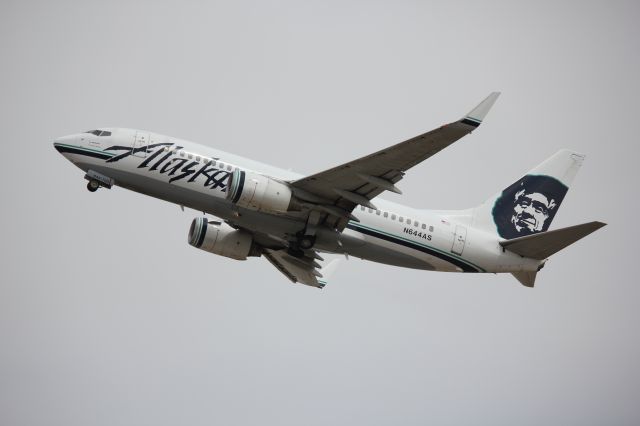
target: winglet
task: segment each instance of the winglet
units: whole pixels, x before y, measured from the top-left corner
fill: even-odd
[[[479,126],[488,113],[491,108],[499,96],[501,92],[492,92],[488,97],[484,99],[481,103],[468,113],[462,121],[464,123],[475,127]]]

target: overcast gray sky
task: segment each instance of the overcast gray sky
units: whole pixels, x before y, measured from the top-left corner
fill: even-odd
[[[505,2],[331,1],[177,2],[4,1],[0,6],[0,132],[3,154],[0,170],[2,248],[0,293],[0,425],[383,425],[464,424],[511,425],[628,425],[640,423],[640,287],[637,280],[638,102],[640,95],[640,6],[634,1]],[[290,283],[262,258],[238,262],[193,249],[185,242],[189,223],[198,213],[120,189],[89,194],[79,171],[52,148],[54,137],[102,126],[140,128],[191,140],[302,173],[313,173],[382,148],[460,117],[493,90],[504,92],[480,129],[416,168],[402,182],[403,196],[389,195],[388,199],[423,208],[465,208],[479,203],[564,146],[588,155],[554,223],[554,228],[599,219],[610,225],[552,258],[538,277],[536,289],[523,288],[512,276],[447,274],[400,269],[356,260],[345,262],[324,291]]]

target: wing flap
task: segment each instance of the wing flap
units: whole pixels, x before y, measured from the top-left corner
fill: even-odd
[[[265,249],[263,254],[272,265],[287,277],[291,282],[303,284],[321,289],[325,286],[329,277],[335,270],[337,266],[338,258],[329,262],[325,262],[315,251],[311,251],[308,256],[299,257],[293,256],[283,249],[279,250]],[[316,261],[320,260],[322,265]]]

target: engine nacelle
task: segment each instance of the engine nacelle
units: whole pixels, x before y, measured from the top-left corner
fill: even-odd
[[[231,201],[238,206],[252,210],[272,212],[285,212],[290,210],[292,202],[293,196],[291,189],[287,185],[276,180],[260,174],[243,171],[236,169],[231,175],[227,189],[227,199]]]
[[[189,244],[205,251],[238,260],[245,260],[251,256],[260,256],[253,243],[253,238],[248,232],[235,229],[225,223],[209,222],[204,217],[200,217],[193,220],[189,230],[188,239]]]

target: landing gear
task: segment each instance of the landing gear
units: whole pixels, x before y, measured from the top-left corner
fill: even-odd
[[[297,233],[295,236],[295,247],[299,250],[307,250],[312,249],[315,244],[316,240],[316,233],[318,225],[322,216],[320,212],[312,210],[309,214],[305,228]]]
[[[100,186],[100,183],[96,180],[91,179],[87,184],[87,188],[90,192],[94,192],[97,191]]]
[[[91,192],[95,192],[101,187],[109,189],[114,185],[114,180],[109,177],[99,173],[93,170],[88,170],[84,178],[88,180],[87,189]]]
[[[299,235],[298,238],[298,245],[301,249],[305,250],[310,249],[314,246],[316,238],[315,235]]]
[[[294,239],[290,240],[290,243],[288,251],[289,254],[295,257],[301,258],[305,256],[305,251],[311,249],[314,245],[317,238],[313,235],[306,235],[301,231],[296,234]]]

